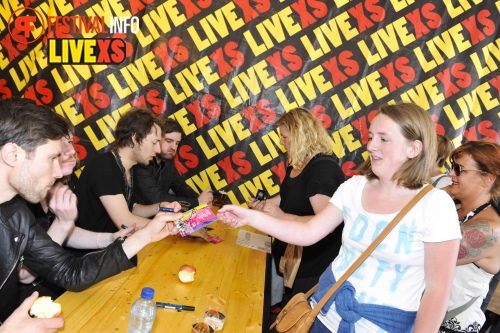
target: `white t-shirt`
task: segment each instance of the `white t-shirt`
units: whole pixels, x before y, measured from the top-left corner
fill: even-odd
[[[443,188],[451,185],[452,183],[452,179],[448,175],[442,174],[440,175],[438,175],[431,178],[431,183],[438,189],[442,189]],[[434,181],[435,183],[437,179],[439,181],[434,185]]]
[[[376,249],[348,279],[356,290],[356,299],[361,303],[366,303],[386,305],[407,311],[417,311],[424,288],[424,242],[438,242],[462,238],[454,203],[447,193],[433,188],[406,215]],[[372,242],[398,213],[385,215],[368,213],[364,210],[361,203],[362,192],[367,181],[364,176],[355,176],[342,184],[329,201],[343,211],[344,219],[344,227],[340,252],[332,266],[336,281]],[[318,319],[335,333],[341,319],[333,305],[325,316],[319,314]],[[377,326],[363,318],[356,322],[356,332],[385,332]]]

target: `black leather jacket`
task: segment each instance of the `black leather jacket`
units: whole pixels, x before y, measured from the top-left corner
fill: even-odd
[[[124,270],[134,267],[133,263],[129,260],[124,252],[120,240],[102,250],[94,252],[77,259],[52,240],[44,230],[36,223],[33,215],[22,198],[16,196],[12,200],[0,204],[0,322],[5,320],[19,304],[17,266],[22,263],[46,280],[71,291],[81,291],[99,282]]]

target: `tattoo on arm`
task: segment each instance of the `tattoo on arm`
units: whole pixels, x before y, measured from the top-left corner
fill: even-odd
[[[469,257],[479,257],[482,251],[493,246],[495,241],[500,238],[500,232],[495,230],[490,227],[489,223],[485,221],[481,221],[469,226],[462,226],[462,235],[463,237],[460,244],[458,259],[463,259]]]

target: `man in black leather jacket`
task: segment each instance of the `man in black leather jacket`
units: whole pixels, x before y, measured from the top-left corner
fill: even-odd
[[[34,203],[45,197],[49,188],[62,174],[58,159],[61,152],[60,140],[66,131],[64,119],[48,108],[25,99],[11,98],[0,102],[0,322],[5,321],[0,327],[0,332],[53,332],[63,325],[63,318],[39,319],[30,318],[27,310],[36,297],[36,293],[15,310],[18,306],[18,265],[25,265],[44,279],[71,291],[80,291],[104,279],[134,266],[129,259],[147,244],[157,241],[178,231],[171,221],[181,217],[181,213],[160,213],[145,227],[139,230],[127,239],[120,239],[103,250],[89,254],[80,258],[75,258],[56,243],[36,223],[24,200]],[[180,204],[171,204],[177,212],[180,208]]]

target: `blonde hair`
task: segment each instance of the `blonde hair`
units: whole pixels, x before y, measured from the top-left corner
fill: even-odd
[[[401,132],[406,139],[411,142],[418,140],[422,143],[422,151],[415,157],[406,161],[394,174],[391,180],[397,182],[398,185],[411,189],[419,188],[430,181],[430,174],[436,162],[437,152],[437,146],[436,133],[432,122],[426,111],[416,104],[410,103],[398,103],[391,105],[385,104],[380,107],[376,116],[383,114],[387,116],[401,127]],[[367,158],[358,170],[370,180],[379,178],[373,172],[371,168],[371,160]]]
[[[288,151],[289,165],[300,170],[309,162],[309,160],[318,154],[332,155],[333,151],[331,141],[327,131],[323,128],[322,123],[307,110],[303,108],[294,108],[286,113],[277,121],[277,125],[285,127],[289,133],[290,146]]]

